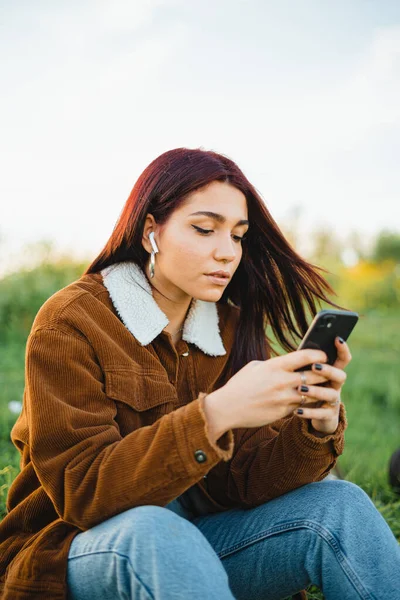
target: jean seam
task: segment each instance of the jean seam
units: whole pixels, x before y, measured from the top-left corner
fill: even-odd
[[[303,528],[313,530],[325,540],[330,545],[334,552],[340,565],[350,582],[354,587],[362,600],[377,600],[366,590],[346,558],[341,551],[338,543],[335,537],[327,530],[318,524],[311,521],[296,521],[277,526],[248,538],[233,546],[217,553],[220,559],[225,558],[246,546],[281,532],[290,530]]]
[[[68,557],[68,562],[72,561],[76,558],[80,558],[88,556],[92,556],[102,554],[107,554],[111,553],[121,558],[125,559],[128,563],[134,576],[142,587],[143,587],[151,600],[155,600],[153,595],[137,574],[133,568],[132,564],[129,557],[113,549],[107,550],[102,550],[87,552]]]

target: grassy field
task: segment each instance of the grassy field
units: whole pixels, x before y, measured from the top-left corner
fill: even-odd
[[[349,424],[346,434],[346,447],[337,464],[343,477],[361,486],[369,495],[386,520],[400,543],[400,497],[393,494],[387,482],[388,462],[391,454],[400,444],[400,372],[399,367],[400,345],[400,311],[384,314],[372,313],[362,317],[352,335],[350,344],[353,360],[347,369],[348,378],[343,390],[342,399],[346,406]],[[24,384],[24,356],[26,339],[34,316],[41,305],[51,294],[79,276],[84,268],[78,265],[73,268],[41,268],[40,277],[38,272],[19,274],[7,281],[0,281],[0,514],[0,519],[4,516],[7,489],[18,471],[19,457],[10,440],[9,434],[17,415],[9,410],[9,403],[22,400]],[[309,598],[322,598],[320,593],[310,587]]]

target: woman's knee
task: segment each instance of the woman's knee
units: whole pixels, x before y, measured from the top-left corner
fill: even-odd
[[[154,505],[144,505],[142,506],[134,507],[115,515],[78,535],[74,545],[78,544],[89,548],[104,545],[110,548],[127,550],[134,544],[139,543],[143,540],[149,542],[152,537],[163,540],[163,544],[168,544],[169,540],[173,540],[176,534],[184,536],[185,532],[196,528],[191,523],[167,508]]]
[[[313,490],[313,498],[309,498],[310,504],[315,503],[315,510],[310,510],[310,518],[314,521],[320,517],[320,526],[340,538],[344,535],[351,536],[356,533],[358,538],[365,529],[367,522],[370,529],[382,528],[383,520],[379,512],[366,492],[359,486],[351,482],[343,480],[328,480],[312,484]]]
[[[117,515],[100,525],[112,532],[114,547],[129,548],[130,552],[135,553],[138,548],[147,548],[149,552],[157,548],[164,549],[168,548],[172,550],[178,546],[182,548],[186,543],[192,550],[195,546],[198,551],[201,547],[208,552],[212,551],[210,544],[197,527],[188,520],[180,516],[167,508],[154,505],[142,505],[125,511]]]
[[[347,508],[361,507],[364,506],[370,509],[374,507],[372,501],[364,490],[356,484],[352,482],[344,480],[323,480],[312,485],[316,487],[316,492],[321,495],[326,502],[334,501],[335,506],[341,506]]]
[[[378,512],[370,498],[362,488],[351,482],[343,480],[323,480],[308,484],[288,494],[287,500],[290,501],[289,512],[296,521],[304,520],[311,523],[315,523],[318,530],[318,525],[340,531],[345,524],[354,523],[360,524],[362,520],[376,517]]]
[[[159,565],[175,574],[178,579],[191,576],[202,580],[210,574],[224,581],[228,578],[219,558],[208,540],[198,528],[190,521],[166,508],[153,505],[145,505],[128,510],[120,514],[119,525],[120,534],[125,538],[120,546],[129,547],[127,555],[140,573],[146,572],[146,565]]]
[[[139,535],[146,535],[149,533],[155,532],[158,536],[164,532],[166,533],[190,531],[197,530],[193,524],[176,513],[166,508],[155,505],[143,505],[128,510],[121,514],[122,522],[124,526],[129,527]]]
[[[227,588],[227,577],[222,565],[206,538],[192,523],[167,508],[151,505],[146,505],[129,509],[76,536],[72,543],[69,556],[68,579],[71,590],[76,592],[76,597],[120,597],[117,593],[118,588],[124,589],[124,597],[138,597],[145,598],[162,597],[162,591],[157,591],[160,586],[164,589],[170,586],[180,586],[181,582],[189,588],[193,580],[200,581],[199,585],[207,585],[210,573],[219,578],[221,586]]]

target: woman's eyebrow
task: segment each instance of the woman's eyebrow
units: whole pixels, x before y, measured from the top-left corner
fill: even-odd
[[[214,219],[215,220],[220,223],[224,223],[226,222],[226,218],[222,215],[221,214],[210,211],[198,211],[193,213],[192,213],[188,216],[198,215],[202,215],[207,216]],[[243,219],[237,222],[235,226],[242,225],[248,225],[250,221]]]

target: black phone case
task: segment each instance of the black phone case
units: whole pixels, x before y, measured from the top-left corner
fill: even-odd
[[[327,355],[329,364],[333,364],[337,357],[337,352],[334,340],[338,335],[346,341],[356,324],[359,317],[357,313],[349,311],[333,310],[322,310],[316,316],[304,337],[298,349],[305,349],[310,348],[323,350]],[[308,370],[312,368],[310,364],[296,371]]]

